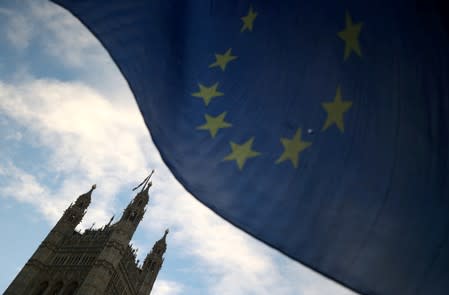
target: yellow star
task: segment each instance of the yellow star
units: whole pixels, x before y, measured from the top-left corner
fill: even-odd
[[[223,96],[223,93],[217,91],[218,83],[216,83],[210,87],[207,87],[201,84],[198,84],[199,88],[199,92],[193,93],[192,92],[192,96],[196,97],[203,98],[205,105],[207,106],[214,97]]]
[[[299,153],[307,148],[311,145],[311,142],[301,141],[301,130],[299,127],[292,139],[285,138],[281,138],[281,142],[284,147],[284,151],[276,162],[277,164],[289,159],[292,163],[295,168],[298,168]]]
[[[341,132],[344,132],[344,122],[343,117],[345,112],[350,109],[352,105],[352,101],[342,101],[341,95],[341,91],[340,86],[337,86],[336,95],[333,102],[327,103],[322,103],[322,107],[324,108],[327,113],[327,118],[322,130],[323,131],[327,129],[330,126],[335,123]]]
[[[235,143],[231,141],[230,143],[232,151],[232,152],[223,159],[227,161],[235,160],[240,170],[242,170],[243,167],[247,159],[255,157],[260,155],[261,153],[252,150],[252,145],[255,137],[251,137],[248,141],[241,145]]]
[[[243,25],[241,29],[241,32],[243,32],[246,30],[252,31],[253,29],[253,23],[256,18],[258,14],[257,12],[253,11],[253,9],[250,5],[250,8],[247,16],[241,17],[242,22],[243,20]]]
[[[224,112],[219,115],[215,117],[213,117],[207,114],[205,115],[206,123],[203,125],[197,127],[197,129],[204,130],[209,130],[210,133],[213,139],[215,137],[219,129],[224,128],[228,128],[232,126],[230,123],[224,121],[225,115],[226,117],[227,112]]]
[[[347,60],[353,50],[357,55],[362,56],[359,41],[359,37],[362,26],[362,23],[353,24],[352,19],[349,13],[350,12],[346,12],[346,18],[345,20],[346,24],[346,28],[338,33],[338,35],[344,42],[345,40],[345,45],[344,60]]]
[[[223,70],[221,71],[225,71],[227,63],[238,58],[235,56],[231,55],[231,52],[232,48],[229,48],[226,52],[225,54],[215,54],[216,60],[213,64],[209,65],[209,68],[216,67],[220,66],[219,67]]]

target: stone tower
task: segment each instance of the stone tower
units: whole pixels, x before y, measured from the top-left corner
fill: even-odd
[[[142,189],[128,205],[119,221],[112,224],[113,217],[108,224],[99,229],[89,229],[81,233],[75,229],[82,219],[91,201],[91,197],[95,184],[89,192],[82,195],[66,209],[63,215],[7,289],[4,294],[9,295],[70,295],[74,294],[89,295],[111,294],[144,295],[149,295],[163,262],[163,255],[166,249],[166,242],[167,230],[162,238],[155,243],[152,250],[146,257],[141,266],[136,259],[136,251],[129,243],[137,227],[144,215],[146,206],[149,200],[148,191],[151,185],[148,177],[142,184]]]

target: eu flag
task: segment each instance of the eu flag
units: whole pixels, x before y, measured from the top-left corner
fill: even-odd
[[[444,7],[436,1],[402,0],[355,1],[309,0],[284,1],[242,0],[108,0],[54,0],[82,21],[105,47],[127,80],[154,141],[168,167],[189,192],[222,217],[257,238],[307,266],[359,292],[369,294],[449,294],[449,36]]]

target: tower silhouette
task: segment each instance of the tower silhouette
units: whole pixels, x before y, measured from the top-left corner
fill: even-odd
[[[148,191],[151,186],[150,176],[141,184],[142,188],[125,209],[121,218],[118,222],[112,224],[113,218],[104,227],[97,229],[87,229],[82,233],[74,229],[82,220],[90,204],[92,195],[95,185],[86,193],[79,196],[64,212],[62,216],[6,290],[4,294],[9,295],[72,295],[76,294],[87,295],[113,294],[144,295],[150,294],[157,276],[164,260],[163,256],[167,247],[166,243],[167,229],[161,239],[155,243],[152,250],[146,257],[143,264],[139,265],[136,259],[136,250],[129,243],[137,227],[144,216],[149,199]]]

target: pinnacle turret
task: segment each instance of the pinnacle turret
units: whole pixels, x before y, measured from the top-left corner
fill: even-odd
[[[162,265],[164,258],[163,260],[163,255],[167,249],[167,245],[166,238],[169,232],[169,229],[166,229],[164,234],[162,238],[157,241],[154,245],[150,253],[148,253],[144,261],[143,265],[143,269],[147,271],[154,272],[154,271],[158,272],[160,269]]]
[[[150,185],[146,188],[139,192],[125,209],[123,215],[121,219],[121,221],[127,221],[132,223],[136,225],[141,221],[145,212],[145,208],[148,203],[149,199],[148,189],[151,184],[150,182]]]
[[[163,255],[165,252],[167,248],[166,238],[169,232],[169,229],[166,229],[164,234],[162,238],[156,242],[153,248],[152,252],[153,252],[159,255]]]
[[[154,169],[150,175],[146,177],[144,181],[132,190],[135,190],[141,187],[143,188],[137,194],[134,198],[125,209],[123,214],[119,222],[119,226],[121,227],[123,231],[127,233],[128,238],[130,239],[134,233],[138,225],[142,219],[146,211],[146,206],[149,201],[149,189],[152,185],[150,178],[154,172]]]
[[[78,197],[74,204],[72,203],[65,211],[63,215],[57,225],[57,227],[61,227],[61,225],[64,229],[67,225],[69,229],[74,229],[81,221],[85,214],[87,209],[91,202],[91,195],[93,191],[97,187],[94,184],[89,191],[83,194]]]
[[[96,184],[94,184],[89,191],[83,194],[78,197],[74,205],[80,208],[86,208],[90,205],[91,201],[91,196],[93,191],[96,187]]]

